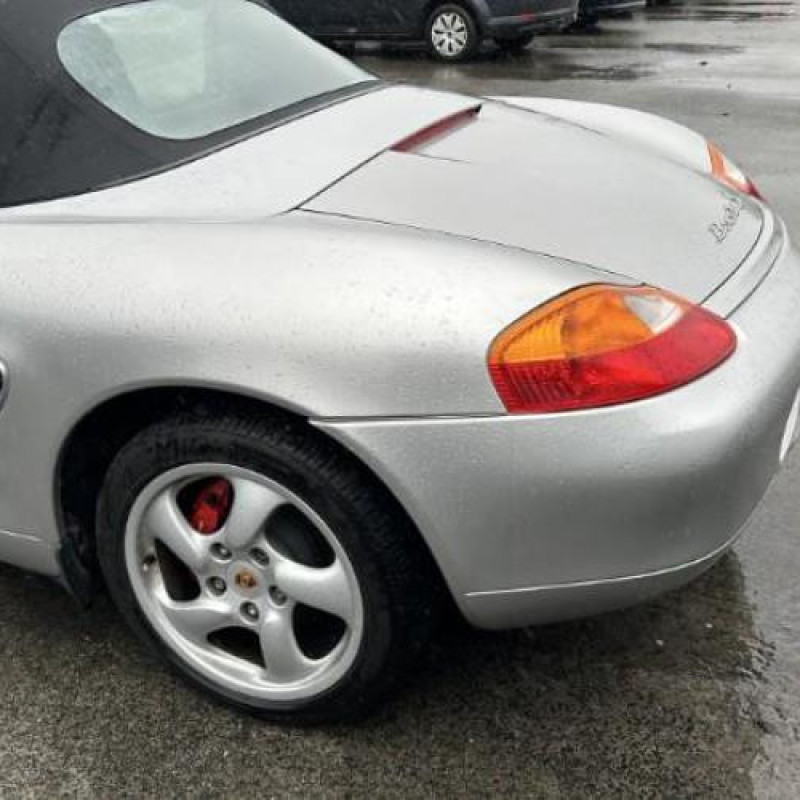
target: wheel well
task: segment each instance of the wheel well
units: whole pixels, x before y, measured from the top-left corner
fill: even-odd
[[[55,497],[62,543],[62,564],[70,587],[78,598],[88,603],[100,578],[95,545],[95,518],[96,504],[107,471],[119,450],[145,427],[176,414],[203,417],[224,413],[251,417],[268,415],[285,419],[289,424],[308,425],[308,420],[300,415],[265,401],[221,390],[193,387],[160,387],[133,391],[107,400],[85,415],[75,426],[65,441],[56,468]],[[414,533],[437,575],[442,590],[446,591],[444,578],[427,544],[412,519],[391,491],[371,469],[342,445],[320,431],[330,444],[358,463],[367,478],[388,505]]]

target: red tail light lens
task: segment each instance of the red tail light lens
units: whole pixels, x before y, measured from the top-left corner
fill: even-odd
[[[711,165],[711,173],[718,180],[728,186],[763,201],[762,196],[755,185],[744,173],[740,168],[726,157],[722,151],[710,142],[708,148]]]
[[[723,319],[670,293],[647,287],[632,288],[596,285],[574,290],[529,313],[501,333],[491,345],[487,361],[492,381],[507,410],[512,413],[547,413],[620,404],[660,394],[686,384],[715,368],[732,354],[736,346],[735,332]]]

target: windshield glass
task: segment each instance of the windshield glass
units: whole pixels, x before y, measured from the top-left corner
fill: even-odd
[[[57,42],[59,56],[70,76],[98,101],[143,132],[172,140],[188,140],[206,136],[292,105],[371,80],[372,76],[300,33],[269,10],[249,0],[149,0],[92,13],[66,25]]]

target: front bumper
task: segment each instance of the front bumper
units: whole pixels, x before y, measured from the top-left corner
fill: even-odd
[[[463,613],[477,626],[497,628],[564,619],[626,605],[685,582],[712,564],[730,545],[763,496],[778,467],[787,425],[800,383],[800,257],[786,243],[765,279],[730,317],[740,339],[736,353],[714,372],[683,388],[655,398],[618,407],[552,415],[334,422],[317,423],[373,467],[404,505],[426,539]]]

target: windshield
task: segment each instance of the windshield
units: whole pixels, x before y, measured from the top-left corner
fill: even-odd
[[[371,79],[367,73],[295,30],[272,12],[248,0],[149,0],[89,14],[69,24],[58,37],[58,53],[68,73],[92,96],[128,122],[151,135],[178,140],[193,139],[215,133],[263,115]]]

